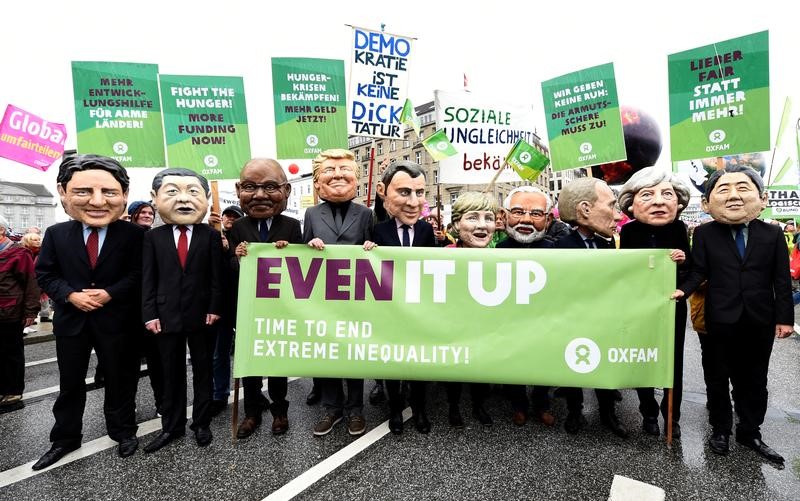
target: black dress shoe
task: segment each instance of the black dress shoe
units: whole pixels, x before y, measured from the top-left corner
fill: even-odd
[[[458,405],[450,405],[448,414],[448,418],[450,426],[457,429],[464,429],[464,422],[459,409]]]
[[[118,455],[123,458],[125,458],[133,455],[138,448],[139,444],[138,438],[134,434],[134,436],[126,438],[120,441],[118,445]]]
[[[623,438],[628,438],[628,433],[626,429],[620,424],[616,415],[613,411],[601,414],[601,423],[605,426],[617,436]]]
[[[375,384],[371,390],[368,398],[370,405],[378,405],[384,402],[386,398],[382,381],[376,381]]]
[[[45,453],[32,467],[33,471],[38,471],[53,465],[69,453],[79,448],[80,444],[75,445],[65,446],[59,446],[53,445],[50,450]]]
[[[645,433],[656,436],[660,435],[660,430],[657,418],[653,417],[645,417],[643,419],[642,428]]]
[[[209,445],[212,441],[213,437],[211,430],[208,426],[201,426],[194,430],[197,445],[200,447],[205,447]]]
[[[424,434],[428,434],[431,429],[431,425],[427,417],[423,412],[418,414],[413,414],[412,417],[415,429],[420,433]]]
[[[708,442],[709,448],[716,454],[723,455],[727,455],[729,451],[729,435],[721,433],[713,433]]]
[[[763,457],[768,460],[782,465],[784,462],[784,458],[759,439],[739,439],[737,436],[736,441],[740,444],[753,450]]]
[[[306,404],[312,406],[310,405],[315,405],[319,403],[321,399],[321,393],[315,385],[307,396],[306,400]]]
[[[388,425],[390,430],[393,434],[398,435],[402,434],[404,425],[403,418],[401,413],[395,413],[393,412],[390,417]]]
[[[570,434],[577,434],[584,425],[585,425],[586,421],[582,413],[578,412],[573,413],[569,413],[565,421],[564,426],[565,431]]]
[[[675,439],[681,438],[681,428],[679,422],[673,420],[672,425],[672,437]]]
[[[179,438],[184,436],[185,432],[183,433],[178,432],[174,433],[162,432],[151,441],[143,449],[145,453],[152,453],[157,451],[167,445],[171,442]]]
[[[473,407],[473,417],[477,419],[483,426],[493,426],[493,421],[491,417],[487,412],[482,406]]]

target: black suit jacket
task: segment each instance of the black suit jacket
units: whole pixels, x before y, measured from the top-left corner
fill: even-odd
[[[373,226],[373,242],[379,245],[386,246],[401,246],[401,242],[397,232],[397,221],[393,218]],[[433,227],[428,223],[422,220],[418,220],[413,226],[414,234],[413,240],[410,245],[413,247],[436,247],[436,242]]]
[[[556,248],[563,248],[588,249],[583,239],[577,230],[571,230],[570,232],[559,239],[554,246]],[[597,249],[613,249],[614,245],[610,241],[598,236],[594,237]]]
[[[709,280],[705,303],[705,318],[710,322],[731,324],[737,322],[745,310],[753,320],[763,325],[778,324],[793,325],[794,316],[789,269],[789,260],[784,237],[780,227],[754,219],[748,226],[748,236],[744,259],[738,254],[730,226],[714,221],[697,227],[694,233],[692,250],[693,264],[688,278],[678,287],[688,295],[705,280]]]
[[[110,334],[138,328],[140,315],[140,295],[143,229],[135,224],[123,221],[115,221],[107,226],[107,232],[94,269],[90,268],[83,235],[83,225],[78,221],[70,221],[51,226],[46,231],[36,266],[37,279],[41,289],[54,301],[54,336],[74,336],[80,333],[88,323],[97,331]],[[101,308],[91,312],[83,312],[67,301],[68,294],[88,288],[105,289],[112,299]]]
[[[299,221],[290,217],[279,214],[273,217],[268,235],[267,242],[275,242],[281,240],[285,240],[292,244],[304,244]],[[229,248],[232,252],[238,244],[244,241],[254,243],[260,242],[260,235],[258,227],[259,220],[246,216],[235,221],[228,236],[229,242]]]
[[[258,227],[259,220],[246,216],[235,221],[228,235],[229,244],[227,272],[231,274],[232,278],[233,297],[236,298],[238,294],[239,268],[239,262],[234,252],[239,243],[243,242],[260,243],[260,235]],[[273,217],[268,235],[267,242],[275,242],[281,240],[287,241],[291,244],[304,244],[303,238],[299,221],[290,217],[279,214]],[[234,299],[233,321],[235,325],[236,303]]]
[[[223,250],[220,233],[206,224],[194,224],[187,256],[185,269],[181,268],[171,224],[166,224],[145,233],[143,250],[142,311],[142,321],[147,322],[153,319],[160,319],[162,333],[177,333],[198,331],[205,327],[206,313],[222,315],[221,277],[223,262]]]

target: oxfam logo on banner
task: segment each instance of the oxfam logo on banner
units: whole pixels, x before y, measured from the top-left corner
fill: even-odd
[[[115,143],[114,143],[112,147],[114,152],[118,155],[124,155],[128,150],[128,145],[124,142],[120,141]]]
[[[313,134],[311,134],[306,137],[306,144],[310,147],[316,147],[319,142],[319,140],[317,136]]]
[[[519,155],[519,159],[521,163],[527,164],[531,159],[531,155],[528,151],[524,151]]]
[[[708,138],[710,142],[717,144],[723,142],[726,138],[726,134],[724,130],[718,129],[710,132]]]
[[[447,142],[443,141],[436,143],[436,149],[443,152],[448,149],[448,146]]]
[[[217,166],[218,164],[218,158],[214,155],[210,154],[205,156],[203,160],[205,165],[208,167],[212,168]]]
[[[598,345],[590,339],[586,338],[575,338],[567,346],[565,350],[564,356],[568,367],[575,372],[583,374],[591,372],[596,369],[600,362],[601,354]]]
[[[591,152],[593,148],[592,144],[588,142],[583,142],[585,143],[580,144],[579,148],[581,153],[586,154],[591,153]]]

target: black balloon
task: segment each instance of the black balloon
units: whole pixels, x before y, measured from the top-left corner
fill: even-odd
[[[643,111],[627,106],[621,106],[620,109],[627,160],[597,165],[592,167],[592,176],[603,180],[610,184],[621,184],[627,181],[636,171],[655,164],[661,153],[662,145],[660,130],[654,119]]]

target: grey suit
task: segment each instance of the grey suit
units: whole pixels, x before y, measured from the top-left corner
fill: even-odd
[[[314,238],[320,238],[325,244],[352,245],[361,245],[367,240],[371,240],[374,221],[374,217],[371,210],[361,204],[350,203],[340,230],[337,231],[331,206],[327,201],[306,210],[304,224],[303,240],[307,243]]]
[[[332,206],[329,202],[324,202],[318,205],[308,209],[305,214],[303,240],[307,243],[315,238],[319,238],[327,245],[361,245],[367,240],[371,240],[374,223],[374,217],[372,211],[365,206],[350,202],[340,228],[337,232]],[[341,379],[314,378],[315,386],[319,385],[322,395],[322,401],[327,414],[341,416],[345,410],[351,416],[363,414],[363,379],[345,379],[348,390],[347,400],[345,400]]]

